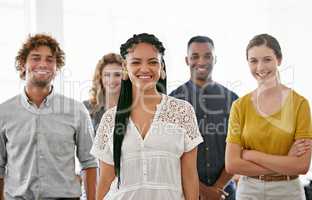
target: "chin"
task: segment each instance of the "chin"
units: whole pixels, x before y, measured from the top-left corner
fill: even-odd
[[[33,80],[31,81],[33,85],[40,87],[45,87],[49,85],[50,85],[52,80],[48,79],[50,80]]]

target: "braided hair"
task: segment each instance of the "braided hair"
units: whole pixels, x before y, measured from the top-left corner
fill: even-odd
[[[115,174],[118,178],[118,189],[120,184],[120,173],[121,151],[122,143],[125,135],[131,112],[132,100],[132,84],[129,78],[128,80],[122,80],[120,94],[117,106],[117,110],[115,118],[115,124],[113,136],[113,154]],[[162,55],[161,62],[163,66],[163,70],[165,70],[165,63],[163,57],[165,50],[162,43],[152,34],[142,33],[134,36],[126,41],[126,43],[122,44],[120,48],[120,55],[125,59],[130,50],[136,45],[140,43],[147,43],[153,45],[158,51]],[[164,79],[159,79],[156,86],[158,92],[166,94],[166,78]]]

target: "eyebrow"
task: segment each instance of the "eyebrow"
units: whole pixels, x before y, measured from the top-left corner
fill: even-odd
[[[37,53],[36,53],[32,53],[28,56],[35,57],[39,57],[42,55]],[[51,55],[49,55],[46,57],[53,58],[55,57]]]
[[[263,56],[265,57],[260,57],[263,58],[272,58],[274,56]],[[247,59],[260,59],[257,57],[250,57]]]
[[[149,58],[148,61],[155,60],[159,61],[159,59],[155,57],[151,58]]]
[[[160,60],[158,58],[154,57],[153,58],[149,58],[148,61],[155,60]],[[131,60],[138,60],[139,61],[143,59],[139,58],[131,58]]]
[[[33,53],[28,56],[36,57],[40,57],[42,55],[39,54]]]
[[[201,53],[195,52],[190,55],[199,55]],[[210,52],[206,52],[208,53],[204,53],[204,55],[212,55],[212,53]]]

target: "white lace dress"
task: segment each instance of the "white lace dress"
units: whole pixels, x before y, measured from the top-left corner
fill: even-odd
[[[190,151],[203,141],[199,131],[195,114],[193,108],[188,102],[164,95],[156,110],[151,126],[143,140],[141,136],[131,119],[129,121],[126,134],[123,141],[122,147],[121,166],[120,170],[121,176],[121,181],[119,189],[117,189],[117,177],[113,182],[108,193],[104,199],[117,200],[177,200],[184,199],[182,188],[181,169],[180,159],[184,152]],[[113,132],[116,106],[106,112],[103,116],[90,153],[100,160],[108,164],[114,165],[113,156]]]

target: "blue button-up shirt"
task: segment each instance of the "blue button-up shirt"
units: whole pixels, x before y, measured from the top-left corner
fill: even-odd
[[[236,94],[223,86],[215,82],[208,84],[201,88],[195,85],[192,81],[189,81],[179,87],[170,94],[171,96],[188,101],[193,105],[196,115],[198,121],[199,129],[205,141],[198,146],[198,156],[197,163],[199,178],[200,180],[210,186],[214,184],[221,174],[224,167],[225,145],[226,134],[227,134],[228,119],[232,102],[238,98]]]
[[[92,140],[91,135],[94,133],[89,115],[82,103],[53,92],[43,101],[39,108],[31,102],[23,91],[21,95],[16,96],[0,105],[0,177],[4,178],[5,188],[5,195],[9,198],[36,199],[63,197],[80,197],[80,184],[75,174],[75,153],[80,163],[82,169],[97,167],[97,163],[95,159],[89,152],[92,145]]]

